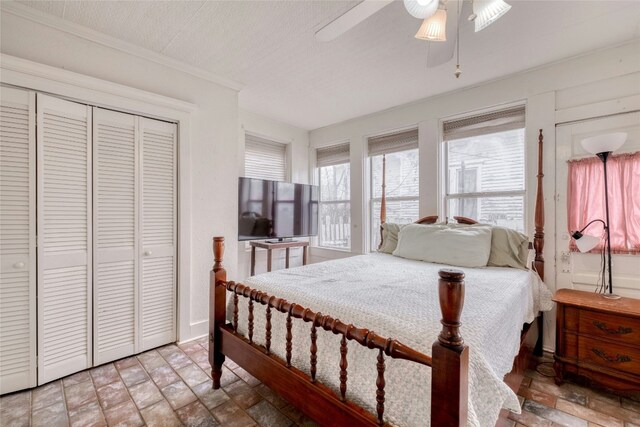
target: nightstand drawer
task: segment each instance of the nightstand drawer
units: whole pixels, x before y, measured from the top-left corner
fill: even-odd
[[[581,362],[587,362],[595,364],[615,370],[623,371],[634,374],[640,375],[640,349],[620,344],[615,344],[585,337],[580,335],[579,340],[579,346],[578,357]]]
[[[640,346],[640,320],[626,317],[585,310],[580,311],[579,334],[586,334],[598,337],[605,337],[621,343],[625,343]]]

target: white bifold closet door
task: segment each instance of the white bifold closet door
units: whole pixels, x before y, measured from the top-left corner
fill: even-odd
[[[94,204],[94,361],[97,365],[175,341],[176,309],[175,223],[176,217],[176,124],[95,108],[93,118]]]
[[[91,334],[92,330],[92,205],[91,201],[92,183],[92,147],[91,142],[92,110],[89,106],[38,94],[37,99],[37,169],[38,279],[38,383],[42,384],[92,366]]]
[[[175,340],[176,334],[176,210],[177,201],[176,180],[176,140],[177,128],[175,124],[140,117],[141,159],[141,171],[140,184],[141,203],[140,220],[141,238],[140,247],[142,259],[140,271],[140,352]]]
[[[36,248],[35,233],[36,229],[35,210],[35,93],[11,88],[1,87],[0,92],[0,394],[36,386]]]
[[[98,365],[136,353],[137,345],[138,294],[136,285],[138,273],[138,185],[136,177],[138,152],[138,116],[95,108],[93,112],[94,232],[94,364]]]

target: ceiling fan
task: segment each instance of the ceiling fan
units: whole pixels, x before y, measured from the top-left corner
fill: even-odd
[[[445,63],[453,58],[458,38],[458,29],[464,16],[468,16],[468,20],[475,23],[475,32],[480,31],[494,22],[507,12],[512,7],[502,0],[403,0],[407,12],[416,18],[424,20],[414,37],[429,42],[427,57],[427,67],[435,67]],[[365,20],[395,0],[364,0],[317,31],[315,35],[316,40],[326,42],[333,40]],[[459,66],[455,76],[459,78]]]

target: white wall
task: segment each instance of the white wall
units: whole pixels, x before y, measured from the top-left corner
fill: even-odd
[[[237,230],[238,122],[237,91],[201,78],[81,37],[62,30],[36,23],[3,11],[1,20],[0,49],[3,54],[7,54],[184,101],[197,105],[197,109],[191,115],[189,134],[191,163],[179,172],[183,184],[187,184],[190,199],[181,194],[180,215],[188,215],[190,246],[190,264],[185,263],[186,257],[179,262],[179,275],[186,278],[180,281],[179,286],[188,288],[189,303],[181,302],[179,339],[184,340],[207,333],[209,271],[212,265],[211,238],[215,235],[228,236],[225,264],[232,278],[237,276]]]
[[[244,156],[245,136],[246,132],[274,141],[287,144],[287,159],[288,177],[290,182],[308,184],[310,179],[309,170],[309,131],[273,120],[257,114],[241,109],[239,113],[239,126],[238,137],[240,154],[238,158],[238,169],[243,177],[244,167]],[[234,280],[242,280],[250,276],[250,255],[248,244],[240,243],[238,247],[238,276],[234,276]],[[266,272],[266,251],[258,249],[256,255],[256,274]],[[284,268],[284,250],[278,250],[273,253],[272,270]],[[302,257],[300,248],[295,248],[290,250],[290,267],[301,265]]]
[[[365,162],[367,137],[417,125],[420,133],[420,216],[442,213],[442,200],[440,177],[441,121],[448,117],[520,101],[527,102],[526,135],[527,144],[526,159],[527,222],[529,235],[533,236],[533,210],[535,201],[538,128],[544,131],[544,141],[545,249],[545,280],[550,289],[555,290],[555,227],[557,215],[566,215],[565,205],[555,203],[556,175],[556,124],[568,120],[577,120],[640,108],[640,98],[638,94],[637,77],[640,73],[640,39],[624,45],[591,53],[498,80],[404,105],[395,108],[312,131],[310,135],[310,147],[319,147],[332,141],[347,140],[351,142],[351,167],[352,253],[365,253],[369,247],[366,221],[367,201],[363,191],[367,186]],[[553,314],[545,317],[545,347],[553,349],[555,318]],[[313,248],[314,260],[332,257],[330,250]],[[336,253],[335,257],[343,257],[345,253]]]

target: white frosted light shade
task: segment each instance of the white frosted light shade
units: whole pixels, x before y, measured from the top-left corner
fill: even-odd
[[[583,148],[588,152],[592,154],[596,154],[606,152],[613,152],[620,148],[625,142],[627,137],[627,133],[621,132],[604,134],[584,139],[581,142]]]
[[[585,253],[583,252],[588,252],[597,246],[601,239],[601,237],[594,236],[590,235],[584,235],[580,238],[575,240],[579,251]]]
[[[475,32],[478,32],[485,28],[494,22],[511,9],[511,6],[502,0],[473,0],[473,12],[476,16],[475,21]]]
[[[438,9],[434,15],[424,20],[421,26],[415,36],[418,39],[432,41],[446,41],[446,28],[447,14],[445,9]]]
[[[439,0],[404,0],[404,5],[409,14],[416,18],[421,19],[425,19],[433,15],[437,11],[439,3]]]

